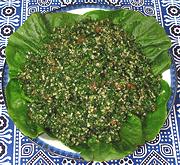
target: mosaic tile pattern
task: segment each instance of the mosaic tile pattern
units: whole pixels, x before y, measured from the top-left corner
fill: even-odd
[[[124,164],[147,165],[149,164],[154,165],[156,164],[161,165],[176,165],[180,164],[180,119],[180,4],[179,0],[60,0],[0,0],[0,165],[61,165],[96,165],[126,165]],[[121,160],[114,160],[107,162],[98,163],[92,162],[86,162],[67,158],[62,155],[58,156],[52,153],[45,151],[22,134],[18,130],[8,116],[3,96],[3,90],[2,83],[5,84],[8,78],[2,79],[2,74],[5,62],[5,53],[4,49],[7,44],[9,36],[24,22],[31,13],[36,12],[44,12],[51,11],[58,9],[61,11],[65,11],[78,8],[83,8],[85,7],[89,7],[113,9],[118,8],[126,8],[140,11],[146,15],[151,16],[155,16],[159,22],[165,29],[172,41],[172,47],[170,51],[174,62],[172,68],[171,66],[173,89],[173,93],[177,92],[174,103],[171,107],[172,102],[169,103],[170,111],[169,116],[159,134],[154,140],[141,147],[131,155]],[[7,75],[7,68],[5,68],[4,75]],[[173,100],[172,96],[171,100]]]

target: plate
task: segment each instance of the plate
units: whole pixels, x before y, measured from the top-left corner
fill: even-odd
[[[35,139],[31,139],[33,142],[37,144],[44,149],[49,151],[60,156],[66,157],[72,159],[82,159],[80,153],[78,153],[72,150],[59,141],[55,139],[50,137],[46,134],[42,134],[42,135]],[[164,72],[163,75],[162,74],[164,80],[166,80],[171,87],[172,91],[172,94],[168,102],[168,104],[167,106],[169,111],[170,111],[173,104],[176,93],[176,75],[175,68],[174,64],[172,64],[170,69]],[[101,8],[83,8],[81,9],[70,10],[67,12],[78,14],[83,14],[86,12],[99,9]],[[7,84],[8,80],[8,67],[6,63],[5,63],[4,67],[3,76],[3,86],[4,88]],[[55,12],[60,12],[60,10],[56,10]],[[105,10],[104,8],[103,10]]]

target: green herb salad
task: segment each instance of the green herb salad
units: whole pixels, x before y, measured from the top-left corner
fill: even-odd
[[[162,78],[162,73],[169,68],[171,61],[168,52],[171,43],[164,30],[153,17],[147,17],[135,11],[120,9],[122,10],[108,11],[97,10],[89,12],[83,15],[79,15],[68,13],[49,13],[45,14],[35,13],[30,16],[25,22],[10,38],[6,49],[7,63],[9,67],[9,74],[10,80],[5,91],[8,113],[18,128],[27,136],[34,138],[44,133],[59,140],[67,146],[80,153],[85,160],[90,160],[101,161],[121,158],[131,153],[147,141],[152,140],[157,134],[165,121],[167,114],[167,109],[166,105],[170,95],[170,88],[166,82]]]

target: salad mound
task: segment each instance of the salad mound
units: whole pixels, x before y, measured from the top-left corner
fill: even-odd
[[[45,132],[81,154],[84,159],[91,160],[101,161],[121,158],[134,151],[137,147],[154,138],[157,134],[165,121],[167,114],[167,109],[166,104],[170,95],[170,89],[167,83],[163,80],[161,75],[169,66],[171,61],[167,51],[170,46],[170,42],[163,29],[154,18],[144,16],[137,12],[128,10],[106,11],[102,11],[98,10],[87,13],[82,16],[68,13],[54,13],[42,14],[38,13],[32,14],[24,24],[10,37],[6,51],[10,80],[6,89],[6,94],[8,110],[10,116],[20,130],[29,137],[34,138]]]

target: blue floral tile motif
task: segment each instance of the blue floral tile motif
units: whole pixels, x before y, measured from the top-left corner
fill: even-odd
[[[0,0],[0,165],[41,165],[108,165],[133,165],[131,164],[140,165],[156,164],[165,165],[176,165],[180,164],[180,85],[180,0],[20,0]],[[159,22],[165,29],[169,36],[172,42],[172,46],[169,53],[172,55],[173,63],[171,70],[172,90],[176,97],[172,96],[168,105],[170,112],[168,118],[160,132],[154,140],[140,147],[132,154],[120,160],[113,160],[106,162],[86,162],[82,160],[74,159],[66,156],[66,153],[60,152],[58,156],[53,152],[47,152],[38,145],[36,143],[43,145],[49,148],[49,146],[43,144],[37,139],[33,142],[23,135],[19,131],[8,116],[4,101],[3,88],[7,82],[8,69],[5,63],[5,48],[7,44],[9,36],[26,20],[31,13],[38,12],[45,12],[57,10],[62,11],[66,11],[79,8],[99,8],[110,9],[125,8],[133,10],[138,10],[148,16],[155,16]],[[50,149],[54,151],[54,148]]]
[[[7,126],[7,120],[4,116],[0,116],[0,130],[4,130]]]
[[[6,150],[6,145],[4,145],[1,141],[0,143],[0,156],[1,158],[4,154],[5,155],[7,148]]]
[[[2,14],[5,16],[11,16],[15,14],[17,12],[15,10],[17,9],[13,7],[5,7],[4,9],[3,7]]]
[[[4,36],[10,36],[13,32],[14,30],[12,26],[10,25],[4,25],[1,29],[1,34]]]
[[[167,10],[167,14],[168,14],[172,16],[179,16],[180,14],[180,8],[179,8],[176,6],[172,5],[168,7]]]

